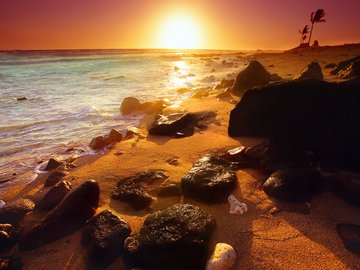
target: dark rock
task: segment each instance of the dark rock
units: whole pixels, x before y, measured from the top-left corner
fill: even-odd
[[[122,102],[120,108],[120,112],[124,115],[132,114],[140,109],[141,104],[137,98],[131,97],[126,97]]]
[[[93,216],[98,206],[100,190],[98,183],[94,180],[88,180],[82,184],[67,195],[56,208],[49,212],[40,223],[32,228],[22,236],[19,242],[19,248],[22,250],[30,250],[42,245],[52,242],[78,229],[85,224],[86,220]]]
[[[181,131],[189,126],[193,126],[194,128],[195,122],[195,118],[193,114],[192,114],[186,113],[188,114],[172,114],[168,116],[161,116],[158,120],[157,119],[149,130],[149,134],[151,135],[155,135],[172,136]]]
[[[275,74],[271,74],[270,81],[274,82],[275,81],[281,81],[282,79],[278,74],[274,73]]]
[[[123,179],[118,182],[115,190],[112,194],[112,198],[115,199],[129,202],[135,210],[140,210],[148,206],[153,200],[150,194],[146,190],[144,186],[145,183],[150,184],[157,180],[163,180],[168,177],[161,171],[151,170],[147,170],[134,176]]]
[[[345,79],[349,79],[355,77],[359,77],[360,75],[360,56],[357,56],[357,57],[347,60],[343,61],[338,64],[337,68],[332,71],[331,70],[331,74],[336,75],[341,78]]]
[[[205,201],[212,202],[216,202],[226,200],[231,190],[235,188],[237,180],[236,174],[229,167],[230,163],[220,157],[212,156],[204,156],[196,162],[188,173],[181,178],[181,186],[185,196],[192,197]]]
[[[84,246],[87,247],[89,260],[91,265],[96,265],[100,268],[103,269],[117,258],[123,250],[124,242],[126,238],[130,235],[131,229],[128,223],[124,220],[118,217],[116,214],[109,210],[104,210],[91,220],[84,230],[83,241]]]
[[[21,270],[22,268],[22,263],[20,257],[10,256],[2,256],[4,257],[0,257],[0,270]]]
[[[356,81],[349,81],[341,83],[331,83],[313,80],[306,80],[272,84],[267,86],[255,88],[247,91],[230,115],[228,132],[230,136],[242,136],[267,137],[286,142],[290,145],[314,153],[321,162],[344,168],[359,170],[360,166],[360,159],[358,154],[360,150],[360,126],[358,125],[360,117],[360,83]]]
[[[286,201],[297,202],[303,202],[309,199],[314,195],[320,192],[322,187],[322,179],[321,175],[318,171],[311,169],[302,169],[298,168],[296,169],[286,169],[277,171],[270,176],[266,181],[263,186],[264,191],[269,195],[278,199]]]
[[[336,228],[339,235],[344,244],[345,248],[352,252],[357,254],[360,255],[360,225],[342,223],[336,225]]]
[[[239,73],[239,75],[237,76],[232,89],[232,93],[238,96],[241,96],[247,90],[256,86],[268,84],[270,80],[271,76],[271,74],[257,61],[251,61],[249,65],[248,65],[246,69]]]
[[[320,65],[316,62],[312,62],[306,66],[300,73],[300,74],[295,77],[294,79],[297,80],[305,80],[309,79],[314,80],[323,80],[323,76],[322,71]]]
[[[111,144],[112,143],[110,139],[106,136],[99,136],[92,139],[89,145],[92,149],[96,150],[101,149]]]
[[[337,67],[338,66],[334,63],[330,63],[326,65],[325,64],[325,69],[333,69]]]
[[[112,129],[109,134],[108,139],[112,142],[120,142],[122,141],[122,137],[123,137],[121,133],[114,129]]]
[[[24,101],[29,100],[25,97],[19,97],[21,98],[16,98],[17,101]]]
[[[149,270],[161,270],[170,269],[174,270],[193,269],[205,269],[206,260],[208,248],[208,241],[216,226],[216,222],[214,218],[197,207],[189,204],[176,204],[162,211],[157,211],[147,216],[142,227],[139,232],[125,241],[125,250],[128,256],[134,265]]]
[[[337,177],[327,177],[326,179],[326,183],[332,192],[339,197],[345,201],[358,207],[360,207],[360,179],[353,178]]]
[[[215,88],[216,89],[220,89],[225,88],[232,87],[234,83],[234,80],[232,79],[228,80],[226,79],[222,79],[220,83],[221,84],[216,85]]]
[[[162,186],[159,191],[158,194],[159,197],[166,197],[181,196],[181,192],[179,188],[176,184],[167,184],[169,185]]]
[[[34,209],[35,205],[31,200],[27,199],[21,199],[6,205],[4,207],[0,209],[0,223],[5,224],[10,224],[15,225],[19,223],[25,216],[26,214]]]
[[[61,165],[63,165],[63,162],[59,161],[59,160],[54,158],[50,158],[47,164],[47,165],[44,170],[47,171],[55,169]]]
[[[70,183],[66,181],[62,181],[53,187],[48,191],[44,197],[36,206],[38,209],[45,210],[51,210],[59,204],[66,195],[71,189],[71,183]]]
[[[46,187],[52,186],[59,182],[62,178],[66,176],[67,174],[63,171],[55,170],[57,171],[52,172],[48,177],[45,182],[44,185]]]
[[[268,149],[269,145],[269,141],[267,140],[265,140],[253,146],[249,147],[244,150],[244,156],[245,156],[247,160],[252,161],[250,162],[260,163],[263,158],[265,153]]]
[[[9,250],[17,242],[18,234],[15,228],[10,224],[0,224],[0,253],[5,252]],[[1,270],[1,266],[0,268]]]

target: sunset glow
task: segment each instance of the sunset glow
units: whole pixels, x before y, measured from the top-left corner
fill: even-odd
[[[191,20],[191,18],[178,16],[179,17],[174,17],[164,24],[163,28],[161,31],[160,37],[159,48],[165,48],[188,49],[196,49],[201,48],[200,39],[201,39],[198,25]]]
[[[251,1],[237,0],[170,0],[106,0],[102,1],[94,0],[53,0],[0,0],[0,49],[83,49],[150,48],[190,48],[213,49],[287,49],[297,45],[299,38],[298,30],[309,23],[310,13],[319,8],[326,10],[326,23],[316,25],[312,39],[328,45],[360,42],[360,28],[355,26],[360,24],[358,13],[360,5],[358,0],[344,0],[340,5],[335,1],[322,0],[304,1],[290,1],[276,0],[272,1],[256,0]]]

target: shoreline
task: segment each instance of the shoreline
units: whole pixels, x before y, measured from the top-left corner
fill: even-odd
[[[215,89],[206,97],[186,99],[178,109],[165,108],[164,113],[180,111],[188,112],[215,111],[217,115],[214,121],[208,124],[206,130],[196,129],[192,136],[178,139],[170,137],[156,136],[147,136],[146,126],[152,121],[151,117],[145,117],[140,125],[146,138],[134,137],[116,144],[104,154],[77,160],[79,166],[73,169],[62,179],[71,182],[74,187],[88,179],[96,179],[101,187],[100,203],[97,213],[105,209],[111,209],[128,222],[133,232],[138,232],[147,215],[154,211],[165,208],[176,203],[191,203],[199,207],[216,218],[217,228],[210,242],[211,250],[218,242],[224,242],[233,246],[238,257],[233,269],[354,269],[360,265],[360,258],[346,250],[336,233],[336,224],[340,222],[360,223],[358,208],[346,203],[327,191],[311,200],[310,214],[305,214],[292,211],[282,211],[276,214],[269,213],[276,205],[276,201],[265,194],[259,185],[265,176],[255,169],[237,170],[238,186],[232,193],[248,205],[249,211],[242,216],[228,215],[228,203],[208,204],[184,197],[161,198],[157,196],[162,185],[174,183],[178,185],[183,175],[187,173],[195,161],[207,154],[222,152],[240,145],[251,146],[262,140],[257,138],[228,137],[229,112],[236,106],[229,101],[216,101],[215,97],[225,89]],[[71,234],[54,242],[40,247],[30,252],[21,252],[16,245],[9,254],[21,254],[24,269],[86,269],[86,249],[80,244],[82,229]],[[150,195],[155,199],[150,208],[135,212],[127,203],[114,200],[110,197],[118,181],[147,169],[164,170],[170,177],[148,187]],[[249,60],[258,59],[270,73],[277,73],[284,79],[292,77],[317,56],[322,67],[330,62],[351,58],[351,54],[360,54],[360,48],[358,52],[350,52],[350,55],[320,55],[316,52],[312,52],[308,55],[264,54],[249,56]],[[29,198],[37,202],[49,189],[43,187],[45,179],[48,175],[41,175],[29,184],[9,191],[5,196],[10,202],[19,198]],[[32,214],[27,215],[21,224],[21,230],[28,230],[46,213],[36,211]],[[123,261],[120,257],[106,269],[126,269]],[[328,70],[323,69],[325,80],[340,81],[333,76],[328,74]],[[177,160],[177,165],[171,164],[170,160]]]

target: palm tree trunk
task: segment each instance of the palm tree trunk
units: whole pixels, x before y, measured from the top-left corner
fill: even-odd
[[[312,23],[312,24],[309,37],[308,45],[310,46],[311,39],[313,30],[314,23]]]
[[[303,41],[303,33],[301,36],[300,47],[302,45]]]

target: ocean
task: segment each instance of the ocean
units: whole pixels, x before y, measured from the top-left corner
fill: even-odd
[[[178,94],[177,89],[185,87],[190,88],[205,86],[214,86],[224,78],[231,76],[243,67],[240,53],[225,51],[197,51],[145,50],[70,50],[66,51],[0,51],[0,189],[33,181],[37,175],[37,168],[51,157],[65,158],[70,155],[96,154],[87,146],[93,137],[108,133],[113,128],[123,131],[128,127],[137,125],[141,117],[126,117],[120,114],[119,107],[124,97],[131,96],[137,97],[141,101],[166,98],[175,106],[180,104],[192,92]],[[25,96],[27,100],[18,100]]]

